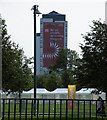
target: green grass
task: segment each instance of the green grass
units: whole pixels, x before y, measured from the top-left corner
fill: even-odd
[[[44,107],[43,104],[39,104],[38,111],[39,113],[43,113],[43,109],[44,111],[44,113],[50,113],[48,112],[52,113],[57,112],[55,113],[60,113],[60,109],[62,113],[66,113],[66,109],[69,115],[70,114],[72,113],[72,109],[68,109],[67,110],[66,105],[64,102],[64,105],[63,103],[61,107],[60,104],[56,104],[56,106],[54,106],[54,104],[50,104],[50,106],[49,108],[49,104],[44,104]],[[74,110],[73,108],[73,112],[74,114],[78,112],[78,110],[79,110],[79,114],[83,114],[84,112],[87,114],[89,114],[90,112],[90,105],[89,104],[85,104],[85,112],[84,110],[84,104],[79,104],[79,108],[78,109],[78,105],[76,103]],[[10,104],[11,105],[9,106],[9,104],[6,104],[5,103],[4,109],[5,113],[8,113],[9,108],[10,107],[10,113],[13,113],[15,109],[17,114],[18,112],[19,114],[20,108],[19,110],[20,106],[19,103],[18,105],[17,103],[15,107],[14,104]],[[27,104],[27,106],[23,105],[25,106],[22,106],[22,113],[26,112],[27,110],[27,113],[31,113],[32,110],[33,112],[33,106],[31,104]],[[95,104],[91,104],[91,113],[93,114],[97,113],[96,112],[96,105]],[[107,104],[105,108],[106,108],[106,114],[107,112]],[[56,110],[55,108],[56,107]]]
[[[78,120],[78,119],[79,118],[75,117],[72,119],[71,117],[67,117],[67,119],[65,117],[61,117],[61,119],[62,120]],[[101,118],[102,117],[98,117],[97,120],[101,120],[103,119]],[[38,118],[38,119],[39,120],[43,120],[43,117],[42,117]],[[56,117],[55,120],[59,120],[60,118],[60,117]],[[85,120],[86,120],[90,120],[90,118],[88,117],[86,117]],[[93,116],[91,119],[92,120],[96,120],[95,116],[94,118]],[[19,116],[18,118],[17,116],[15,120],[20,120]],[[50,120],[54,120],[54,117],[50,117]],[[80,117],[79,120],[83,120],[85,119],[84,118]],[[36,120],[37,118],[35,117],[33,117],[32,120]],[[14,118],[12,117],[10,117],[10,120],[14,120]],[[23,117],[21,117],[21,120],[25,120],[25,118]],[[29,117],[27,117],[27,120],[31,120],[31,118]],[[48,120],[48,117],[45,117],[44,120]],[[8,120],[8,118],[6,116],[4,120]],[[103,120],[106,120],[107,120],[107,118],[103,118],[104,119]]]
[[[42,120],[43,116],[42,118],[43,115],[39,115],[44,113],[45,120],[48,116],[50,112],[50,117],[51,119],[49,120],[53,120],[54,116],[54,112],[55,113],[60,115],[56,115],[56,119],[54,120],[58,120],[61,113],[62,115],[61,120],[66,120],[65,115],[66,117],[66,111],[67,113],[67,120],[72,120],[70,116],[74,115],[73,116],[73,120],[77,120],[77,118],[76,118],[78,114],[79,113],[79,118],[82,118],[79,120],[83,120],[81,119],[84,118],[84,114],[85,112],[85,117],[86,119],[84,120],[89,120],[90,112],[90,106],[89,104],[85,104],[85,107],[84,104],[80,103],[78,107],[78,104],[75,104],[75,107],[72,112],[72,109],[68,109],[66,108],[67,104],[64,103],[60,104],[56,104],[56,106],[53,105],[55,104],[50,104],[50,106],[49,108],[49,104],[44,103],[46,104],[42,105],[44,104],[39,104],[38,108],[37,112],[38,110],[38,117],[39,119],[37,120]],[[13,114],[15,109],[17,115],[16,116],[17,119],[15,120],[19,120],[20,110],[20,104],[16,103],[18,104],[13,104],[11,103],[9,107],[9,104],[5,104],[4,109],[5,116],[9,115],[8,114],[8,111],[10,111],[10,114]],[[23,106],[21,106],[25,108],[20,112],[23,114],[21,117],[22,117],[21,120],[25,119],[25,117],[23,117],[27,115],[25,115],[27,112],[27,114],[31,114],[26,116],[28,117],[27,118],[27,120],[28,120],[32,119],[30,117],[32,112],[33,113],[34,113],[33,110],[34,110],[32,104],[27,104],[27,107],[26,105]],[[91,104],[91,113],[92,119],[90,120],[95,120],[96,112],[96,106],[95,104]],[[107,113],[107,103],[105,107],[106,109],[106,115]],[[99,115],[98,118],[97,120],[98,120],[102,119]],[[11,120],[13,119],[12,115],[10,116],[11,118]],[[33,120],[36,120],[36,117],[34,117]],[[104,118],[103,120],[107,120],[107,116],[106,119]],[[6,120],[7,120],[6,116],[5,119]],[[79,112],[78,111],[79,109]],[[33,118],[33,115],[32,116]]]
[[[44,107],[43,104],[39,104],[38,111],[39,113],[43,113],[43,108],[44,110],[44,112],[47,113],[50,111],[50,113],[54,113],[55,108],[54,104],[50,104],[50,106],[49,108],[49,104],[44,104]],[[14,109],[16,109],[16,113],[19,113],[20,109],[19,111],[20,105],[18,104],[17,103],[15,107],[14,104],[10,104],[11,105],[9,106],[9,104],[4,104],[6,105],[4,106],[5,108],[5,113],[7,113],[9,109],[9,108],[10,106],[10,114],[11,113],[15,112],[14,111]],[[56,104],[56,113],[60,113],[60,109],[62,113],[65,113],[66,112],[66,108],[68,111],[68,113],[70,113],[72,109],[68,109],[66,107],[66,104],[62,104],[62,106],[59,105],[61,104]],[[22,112],[25,112],[27,110],[28,113],[31,113],[31,110],[33,110],[33,106],[31,104],[27,104],[27,107],[22,105],[21,108],[22,106]],[[73,110],[74,114],[75,113],[79,110],[80,113],[83,113],[84,111],[84,105],[83,104],[79,104],[79,109],[77,104],[76,106],[75,104],[75,108]],[[85,112],[88,113],[90,112],[90,111],[89,108],[90,110],[90,105],[89,104],[85,104]],[[95,113],[96,112],[96,108],[95,104],[92,104],[91,106],[91,112],[93,113]]]

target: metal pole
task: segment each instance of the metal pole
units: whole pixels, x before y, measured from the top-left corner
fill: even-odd
[[[36,76],[36,9],[37,5],[34,5],[34,99],[36,99],[36,89],[37,85]]]
[[[34,5],[33,7],[34,13],[34,114],[35,116],[36,108],[36,100],[37,96],[36,92],[37,86],[36,71],[36,14],[39,14],[37,15],[41,14],[38,9],[38,5]]]

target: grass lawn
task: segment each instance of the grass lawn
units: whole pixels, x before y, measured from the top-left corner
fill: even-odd
[[[80,120],[84,120],[85,117],[85,120],[90,120],[90,116],[91,116],[91,120],[96,120],[96,104],[92,102],[91,105],[91,107],[89,103],[80,102],[79,105],[77,101],[74,105],[74,106],[73,110],[71,107],[70,109],[67,107],[68,105],[69,104],[63,101],[61,103],[55,102],[57,103],[51,102],[46,103],[44,102],[40,102],[36,104],[36,113],[38,113],[35,117],[34,114],[34,108],[33,103],[25,102],[26,103],[21,105],[18,103],[14,103],[10,102],[10,104],[6,103],[4,105],[4,115],[5,119],[3,120],[8,120],[8,115],[10,118],[10,120],[14,120],[14,117],[13,117],[15,114],[15,120],[20,120],[20,116],[21,118],[21,120],[32,120],[30,119],[34,120],[38,119],[39,120],[43,120],[44,117],[44,120],[47,120],[49,116],[50,120],[59,120],[59,119],[64,120],[78,120],[78,116]],[[102,120],[102,118],[101,116],[97,116],[97,120]],[[106,115],[107,113],[107,103],[105,106],[106,110]],[[104,117],[103,120],[107,120],[107,117]],[[54,118],[55,116],[55,119]]]
[[[96,114],[96,106],[95,104],[91,104],[91,106],[89,104],[85,104],[85,107],[83,103],[80,103],[79,105],[75,103],[75,107],[72,111],[72,109],[67,109],[66,106],[68,106],[64,103],[60,104],[55,104],[57,105],[52,104],[48,105],[50,104],[40,104],[35,107],[37,107],[36,111],[37,110],[39,114],[43,114],[41,113],[48,114],[46,113],[54,114],[54,113],[58,114],[62,113],[60,114],[65,114],[67,111],[68,116],[70,113],[70,116],[73,112],[73,116],[74,115],[78,114],[82,116],[85,112],[86,115],[89,115],[91,111],[91,113],[91,114],[95,116]],[[9,110],[11,112],[9,113],[14,113],[15,110],[16,113],[20,113],[20,109],[21,109],[22,113],[30,113],[32,112],[34,107],[32,106],[34,105],[27,103],[29,104],[22,105],[21,108],[20,108],[20,104],[10,104],[10,107],[9,104],[5,104],[4,109],[4,113],[8,113]],[[106,114],[107,112],[107,104],[106,106]],[[91,107],[91,110],[90,109]]]
[[[68,118],[66,119],[66,117],[62,117],[61,116],[61,120],[74,120],[78,120],[78,118],[77,117],[71,118],[73,117],[67,117]],[[35,117],[33,117],[32,120],[43,120],[43,117],[39,117],[38,119]],[[57,117],[54,119],[54,117],[50,117],[50,120],[55,120],[60,120],[60,117]],[[20,120],[20,117],[16,117],[15,120]],[[26,120],[31,120],[31,117],[27,117]],[[80,116],[79,120],[83,120],[85,119],[81,117]],[[86,117],[85,120],[90,120],[90,118],[88,117]],[[96,120],[96,118],[94,117],[92,117],[91,120]],[[102,120],[102,118],[100,117],[98,117],[97,120]],[[10,117],[10,120],[14,120],[14,117]],[[21,120],[25,120],[25,117],[21,117]],[[48,117],[44,117],[44,120],[48,120]],[[8,120],[7,116],[6,118],[5,116],[4,120]],[[107,120],[107,118],[103,118],[103,120]]]

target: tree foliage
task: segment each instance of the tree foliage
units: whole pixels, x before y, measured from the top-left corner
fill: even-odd
[[[64,87],[68,87],[68,85],[73,84],[71,85],[76,84],[77,86],[76,74],[76,70],[80,62],[80,60],[79,56],[76,51],[68,49],[67,50],[67,61],[66,70],[62,71],[61,77],[63,81]],[[78,86],[77,87],[78,89]]]
[[[77,84],[76,75],[76,70],[79,64],[80,59],[79,56],[76,51],[68,49],[60,49],[59,53],[58,54],[57,61],[56,59],[56,64],[52,66],[49,67],[50,71],[49,74],[46,74],[38,77],[37,86],[40,87],[44,87],[48,90],[51,91],[57,88],[57,87],[61,88],[59,87],[66,87],[67,89],[68,85],[73,84]]]
[[[66,70],[67,64],[67,49],[60,49],[58,53],[57,59],[56,60],[56,64],[52,66],[52,69],[55,70]]]
[[[57,74],[55,74],[57,73],[53,71],[49,74],[47,74],[38,76],[37,84],[38,88],[45,88],[49,91],[53,91],[57,88],[59,88],[63,87],[62,82],[62,81],[61,77]]]
[[[62,80],[60,76],[58,76],[55,72],[51,72],[51,74],[45,76],[44,79],[43,86],[49,91],[53,91],[57,88],[61,88],[62,86]]]
[[[76,70],[79,64],[79,60],[80,60],[79,56],[76,51],[68,49],[60,49],[59,54],[58,52],[58,56],[56,62],[56,64],[55,65],[50,67],[51,71],[53,70],[57,72],[57,74],[59,74],[61,76],[63,87],[68,87],[69,84],[77,84],[76,77]]]
[[[84,44],[81,44],[80,46],[82,50],[83,57],[80,65],[78,71],[78,80],[81,86],[98,88],[98,90],[105,91],[107,92],[107,25],[104,23],[99,22],[101,21],[93,21],[93,26],[90,26],[91,30],[90,32],[89,32],[85,35],[83,35],[84,40]]]
[[[2,73],[3,87],[3,91],[8,92],[6,93],[15,92],[22,92],[24,90],[28,90],[32,88],[32,72],[30,67],[29,66],[29,65],[31,61],[30,57],[29,60],[24,54],[24,53],[23,49],[19,48],[19,46],[15,44],[15,43],[10,40],[10,35],[8,35],[6,26],[5,21],[6,20],[2,20],[2,57],[3,55],[2,60]]]

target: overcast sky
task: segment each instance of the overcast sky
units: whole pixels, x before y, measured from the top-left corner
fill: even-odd
[[[54,10],[55,11],[59,13],[67,15],[66,16],[66,21],[68,21],[68,48],[75,50],[80,54],[80,49],[79,45],[81,42],[82,44],[84,39],[82,38],[81,34],[85,34],[90,31],[90,29],[89,25],[92,25],[92,21],[101,19],[102,22],[105,21],[105,0],[0,0],[0,11],[2,18],[6,20],[7,27],[8,33],[9,34],[11,35],[11,40],[18,44],[24,51],[26,56],[31,57],[33,56],[33,44],[34,40],[33,35],[33,11],[31,11],[32,6],[35,5],[39,5],[39,10],[42,14],[46,14]],[[39,28],[40,26],[40,18],[43,16],[41,15],[37,17],[37,32],[41,31],[40,30]]]

